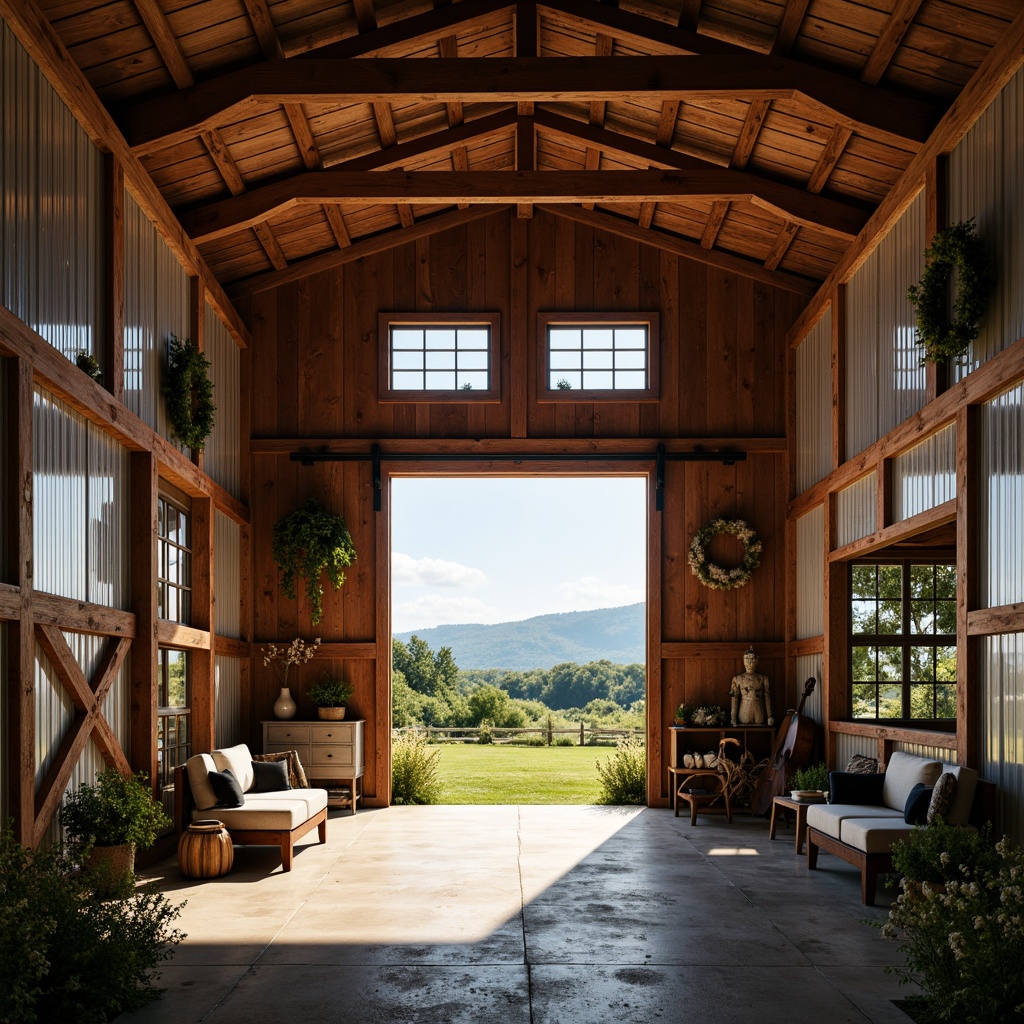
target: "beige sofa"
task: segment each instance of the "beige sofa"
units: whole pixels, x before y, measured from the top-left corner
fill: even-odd
[[[878,876],[892,871],[891,847],[893,843],[909,834],[916,826],[903,820],[907,801],[915,785],[934,786],[943,773],[951,773],[957,780],[952,803],[943,818],[948,824],[968,825],[978,781],[978,773],[970,769],[897,751],[891,755],[881,785],[881,804],[841,803],[816,804],[809,807],[807,813],[807,866],[816,869],[819,849],[834,854],[861,870],[862,900],[865,905],[874,905]]]
[[[192,821],[215,818],[226,826],[235,845],[272,845],[280,847],[283,871],[291,871],[294,841],[317,827],[320,843],[326,843],[327,790],[312,788],[293,788],[271,792],[255,792],[251,753],[244,743],[232,747],[195,755],[175,770],[175,818],[178,831],[184,831]],[[220,807],[208,776],[209,772],[231,769],[243,792],[244,802],[240,807]]]

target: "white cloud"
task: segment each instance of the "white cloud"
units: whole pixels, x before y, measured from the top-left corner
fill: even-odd
[[[394,585],[410,586],[459,587],[480,586],[488,580],[486,574],[481,570],[455,562],[438,559],[426,558],[416,559],[399,552],[392,552],[392,581]]]
[[[559,599],[565,607],[574,610],[587,610],[633,604],[645,600],[645,594],[642,586],[611,583],[592,576],[585,576],[577,580],[560,583],[556,588]]]
[[[397,602],[393,609],[393,632],[400,633],[442,625],[468,623],[490,623],[504,621],[504,616],[496,609],[475,598],[444,596],[430,593],[409,601]]]

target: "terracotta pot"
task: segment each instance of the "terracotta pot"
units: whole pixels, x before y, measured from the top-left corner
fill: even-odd
[[[182,872],[188,878],[215,878],[228,873],[233,865],[233,843],[227,830],[219,820],[206,820],[192,823],[179,839],[177,855]]]
[[[135,843],[110,846],[94,846],[85,859],[82,866],[92,878],[97,892],[105,896],[125,895],[124,890],[134,885]]]
[[[321,720],[325,720],[338,721],[344,719],[346,711],[346,707],[322,707],[318,709],[318,715]]]

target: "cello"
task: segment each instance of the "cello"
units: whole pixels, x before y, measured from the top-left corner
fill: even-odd
[[[811,752],[814,736],[814,720],[802,714],[806,700],[815,689],[816,679],[812,676],[806,682],[798,709],[791,713],[787,721],[780,727],[775,748],[768,766],[757,779],[751,799],[751,811],[761,816],[771,810],[774,798],[785,793],[786,778],[792,770],[805,765]]]

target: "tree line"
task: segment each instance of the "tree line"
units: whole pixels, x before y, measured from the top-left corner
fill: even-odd
[[[584,664],[562,663],[548,670],[508,671],[497,669],[459,670],[448,646],[434,652],[426,642],[413,634],[407,644],[394,638],[392,664],[393,726],[400,727],[415,725],[462,727],[489,724],[502,728],[522,728],[551,723],[556,727],[581,721],[611,728],[642,728],[644,720],[645,668],[642,664],[616,665],[606,660]]]

